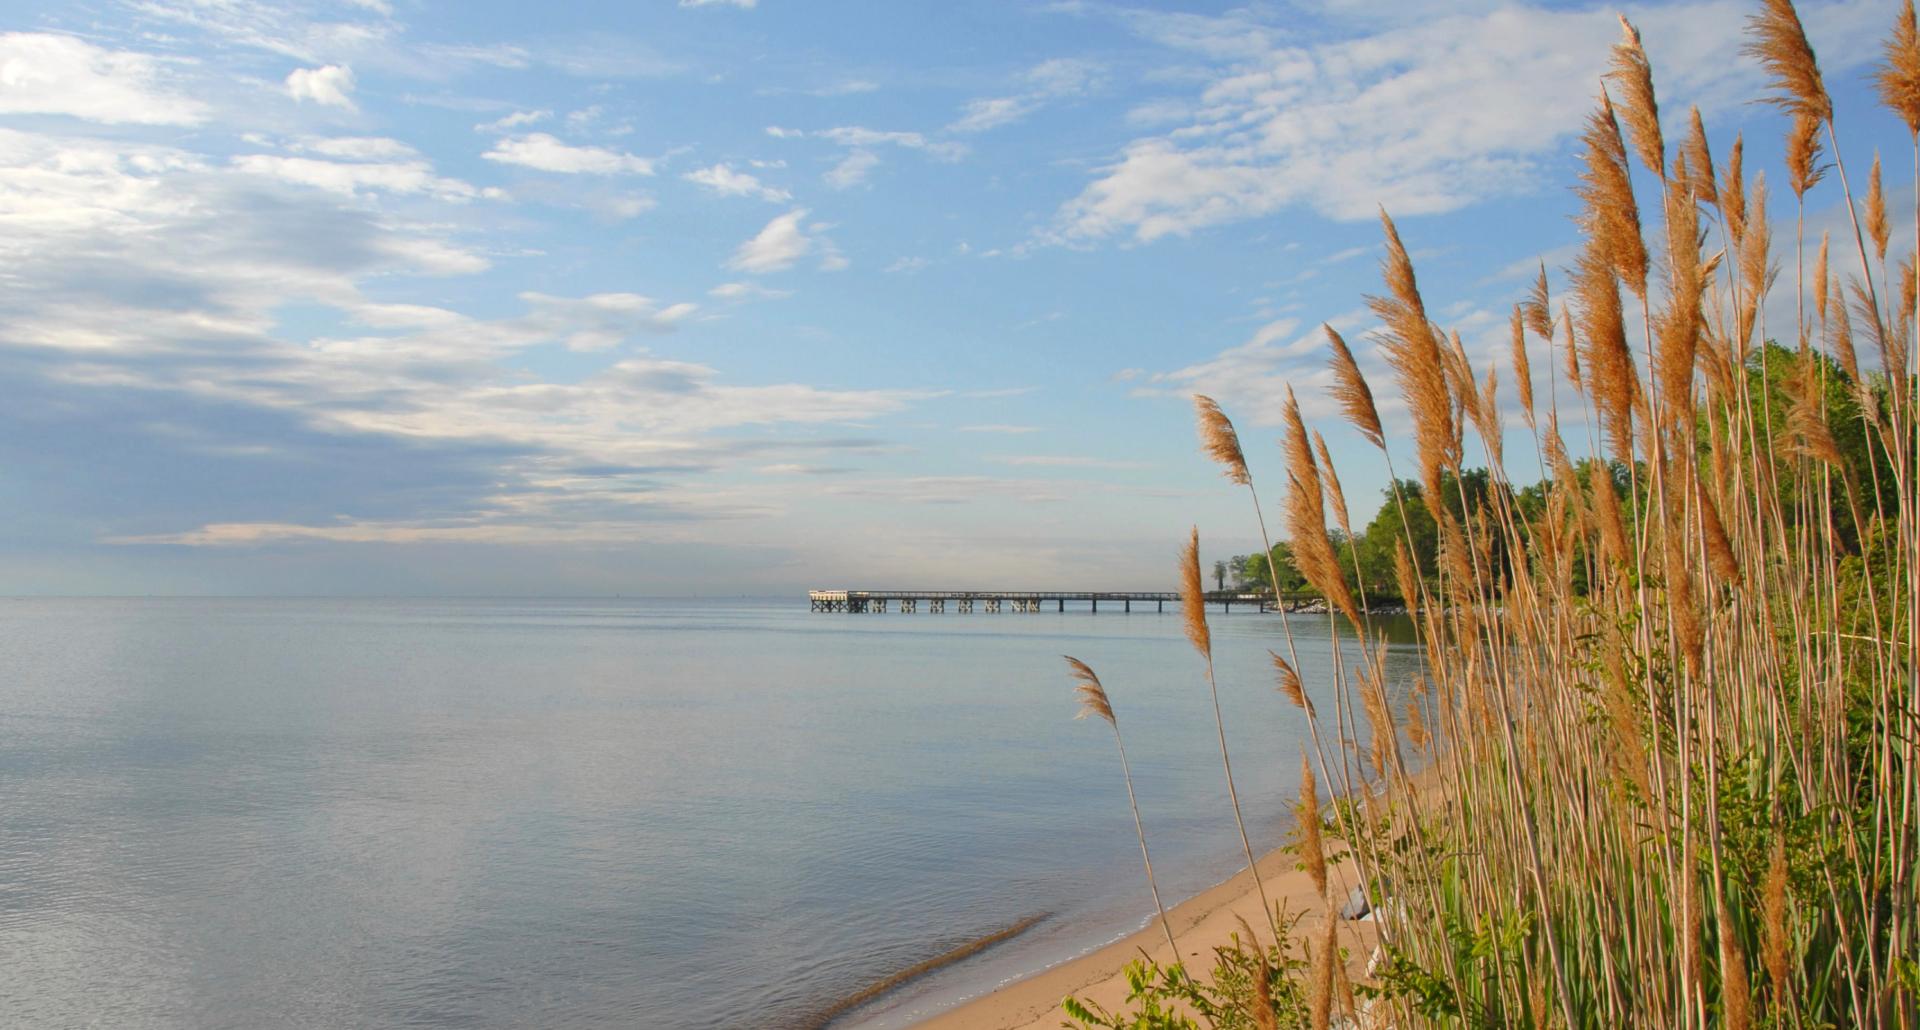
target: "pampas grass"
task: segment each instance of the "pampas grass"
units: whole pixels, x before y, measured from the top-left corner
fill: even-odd
[[[1131,777],[1130,768],[1115,715],[1105,688],[1092,668],[1077,658],[1062,656],[1068,665],[1080,706],[1075,718],[1084,718],[1091,715],[1105,721],[1113,732],[1120,758],[1129,802],[1136,826],[1145,872],[1157,915],[1169,948],[1169,961],[1178,963],[1180,953],[1157,888],[1157,881],[1153,873],[1147,841]]]
[[[1920,410],[1913,365],[1920,283],[1875,167],[1856,205],[1823,76],[1791,0],[1762,0],[1748,44],[1782,113],[1785,173],[1796,203],[1843,202],[1853,219],[1857,268],[1823,236],[1812,269],[1813,320],[1769,334],[1763,321],[1780,274],[1764,174],[1747,172],[1738,136],[1717,168],[1697,109],[1667,166],[1646,50],[1627,24],[1603,89],[1581,137],[1579,245],[1567,299],[1555,310],[1543,267],[1508,319],[1514,384],[1546,478],[1525,490],[1508,483],[1494,377],[1476,378],[1467,350],[1433,320],[1399,227],[1382,211],[1382,292],[1366,299],[1380,326],[1365,341],[1391,371],[1407,425],[1388,431],[1352,346],[1328,328],[1334,397],[1360,443],[1416,462],[1418,489],[1387,495],[1392,570],[1419,642],[1412,697],[1391,698],[1373,622],[1326,533],[1326,504],[1352,540],[1346,495],[1334,484],[1338,441],[1320,439],[1288,390],[1276,412],[1287,483],[1285,524],[1297,565],[1328,602],[1329,668],[1307,669],[1293,645],[1296,616],[1278,620],[1288,646],[1269,652],[1282,697],[1308,715],[1298,810],[1302,862],[1323,898],[1330,835],[1371,890],[1382,942],[1366,1018],[1377,1026],[1920,1027],[1920,459]],[[1874,85],[1913,137],[1920,180],[1920,34],[1910,2],[1898,4]],[[1328,1026],[1342,985],[1333,920],[1309,930],[1305,1024]],[[1659,177],[1658,225],[1642,225],[1630,163]],[[1467,436],[1490,458],[1482,490],[1468,491]],[[1564,352],[1565,368],[1529,361],[1527,333]],[[1189,638],[1212,661],[1203,611],[1189,608]],[[1562,437],[1567,417],[1591,425],[1584,445]],[[1354,669],[1336,633],[1352,628],[1362,659]],[[1198,584],[1197,539],[1191,536],[1182,579]],[[1644,232],[1663,244],[1652,284]],[[1639,325],[1629,326],[1622,294],[1641,299]],[[1400,755],[1402,728],[1425,766]],[[1796,232],[1796,306],[1805,303]],[[1563,414],[1562,378],[1579,396]],[[1227,1012],[1218,1025],[1256,1025]]]
[[[1203,659],[1215,718],[1219,749],[1232,812],[1247,863],[1247,868],[1262,902],[1262,909],[1270,919],[1274,919],[1274,909],[1267,899],[1264,883],[1259,872],[1246,829],[1232,769],[1214,665],[1210,631],[1205,612],[1205,591],[1198,560],[1199,538],[1196,526],[1191,531],[1187,546],[1183,549],[1179,563],[1181,583],[1183,625],[1187,638]]]

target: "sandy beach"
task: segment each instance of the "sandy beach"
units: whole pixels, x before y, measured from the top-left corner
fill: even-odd
[[[973,999],[915,1025],[918,1030],[1015,1030],[1019,1028],[1058,1028],[1065,1017],[1059,1003],[1070,994],[1115,1010],[1127,1000],[1124,967],[1144,952],[1158,963],[1168,962],[1168,947],[1157,921],[1130,936]],[[1265,933],[1260,901],[1251,876],[1246,870],[1169,910],[1169,919],[1182,953],[1181,958],[1197,971],[1211,971],[1214,947],[1231,945],[1233,935],[1241,933],[1241,920]],[[1276,850],[1259,859],[1260,872],[1271,900],[1290,915],[1303,914],[1302,927],[1318,924],[1324,909],[1305,871],[1296,869],[1294,855]],[[1340,921],[1339,940],[1349,954],[1348,975],[1357,975],[1374,948],[1375,923],[1368,921]],[[1329,894],[1343,900],[1356,881],[1350,864],[1329,870]]]

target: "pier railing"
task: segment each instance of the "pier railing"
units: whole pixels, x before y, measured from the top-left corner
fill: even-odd
[[[960,590],[809,590],[810,610],[814,612],[933,612],[1039,612],[1050,606],[1057,612],[1065,612],[1069,603],[1098,612],[1103,601],[1113,610],[1131,612],[1135,603],[1154,605],[1155,612],[1164,612],[1168,603],[1178,604],[1182,595],[1177,591],[992,591]],[[1260,611],[1275,610],[1274,596],[1266,593],[1222,590],[1204,594],[1206,604],[1219,604],[1228,613],[1235,605]],[[1282,604],[1308,600],[1306,595],[1281,595]]]

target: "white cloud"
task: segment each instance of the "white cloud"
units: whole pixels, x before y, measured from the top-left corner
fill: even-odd
[[[1183,121],[1165,133],[1135,140],[1057,215],[1058,236],[1085,241],[1125,234],[1144,241],[1303,206],[1337,219],[1370,219],[1382,203],[1396,214],[1435,213],[1540,187],[1543,168],[1581,127],[1619,28],[1611,9],[1502,8],[1372,24],[1345,39],[1302,45],[1241,13],[1227,16],[1129,14],[1131,27],[1157,42],[1219,61]],[[1711,115],[1759,93],[1758,69],[1739,55],[1746,7],[1723,0],[1700,0],[1636,12],[1669,110],[1696,102]],[[1842,0],[1807,16],[1829,77],[1872,54],[1859,38],[1875,24],[1858,16],[1866,0]],[[1178,108],[1164,103],[1154,115],[1178,117]]]
[[[335,106],[351,110],[356,108],[351,95],[357,85],[351,67],[340,65],[327,65],[310,69],[296,69],[287,76],[285,83],[288,94],[298,101],[311,101],[324,106]]]
[[[195,125],[207,120],[207,105],[164,88],[161,60],[145,54],[101,49],[72,36],[16,32],[0,34],[0,114],[53,114],[112,124]]]
[[[649,298],[634,293],[605,293],[576,298],[565,298],[527,291],[519,297],[530,306],[530,313],[518,321],[514,329],[536,337],[550,337],[562,340],[568,349],[581,352],[605,350],[618,345],[637,333],[667,332],[698,309],[691,303],[675,304],[662,308]]]
[[[801,223],[807,214],[806,209],[795,209],[773,219],[754,237],[740,245],[728,263],[728,268],[758,274],[786,269],[815,250],[816,241],[807,235]]]
[[[1019,120],[1032,111],[1036,105],[1025,97],[1000,97],[973,100],[966,105],[962,117],[949,126],[949,131],[965,133],[981,132]]]
[[[624,174],[653,175],[654,171],[653,160],[594,146],[578,146],[567,144],[548,134],[534,133],[523,136],[503,138],[482,156],[488,160],[527,167],[549,172],[605,175]]]
[[[825,174],[822,179],[835,189],[847,189],[865,182],[870,172],[880,163],[880,159],[869,150],[854,150]]]
[[[481,190],[461,180],[436,176],[429,162],[422,160],[398,162],[343,162],[273,155],[244,155],[232,159],[233,166],[242,172],[267,176],[340,194],[353,195],[368,191],[431,195],[442,199],[462,201],[484,196],[495,199],[503,195],[496,190]]]
[[[489,122],[481,123],[474,126],[475,132],[501,133],[517,128],[536,123],[552,117],[553,112],[548,109],[516,111]]]
[[[882,270],[888,273],[916,273],[928,267],[930,262],[927,258],[916,256],[905,256],[895,260]]]
[[[418,157],[418,152],[402,141],[381,137],[307,137],[292,142],[290,146],[293,150],[347,160],[362,161],[398,160]]]
[[[841,126],[813,132],[811,135],[848,147],[869,148],[881,145],[893,145],[906,149],[922,151],[940,160],[951,161],[964,157],[967,151],[963,144],[933,140],[918,132],[890,130],[878,130],[857,126]],[[801,134],[795,130],[777,130],[769,128],[769,133],[776,136]]]
[[[772,289],[750,282],[731,282],[721,284],[710,289],[707,294],[717,299],[733,301],[742,301],[756,299],[779,299],[792,296],[792,291]]]
[[[687,173],[682,178],[723,196],[750,196],[773,202],[784,202],[791,199],[789,191],[768,186],[751,174],[737,171],[722,163]]]

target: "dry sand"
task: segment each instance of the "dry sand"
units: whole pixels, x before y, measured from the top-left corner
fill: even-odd
[[[1128,991],[1123,969],[1143,952],[1163,965],[1168,959],[1166,939],[1156,920],[1136,934],[996,990],[915,1025],[917,1030],[1013,1030],[1017,1028],[1059,1028],[1066,1017],[1059,1003],[1072,994],[1114,1010],[1124,1005]],[[1169,919],[1187,965],[1199,975],[1213,969],[1215,946],[1229,946],[1243,919],[1268,939],[1259,896],[1246,869],[1238,875],[1169,910]],[[1318,927],[1326,909],[1316,896],[1306,872],[1294,868],[1294,855],[1276,851],[1262,858],[1258,865],[1270,899],[1290,915],[1305,913],[1299,928]],[[1339,938],[1350,957],[1348,973],[1358,977],[1375,945],[1375,924],[1371,921],[1339,921]],[[1329,890],[1336,911],[1357,881],[1351,865],[1330,869]]]

